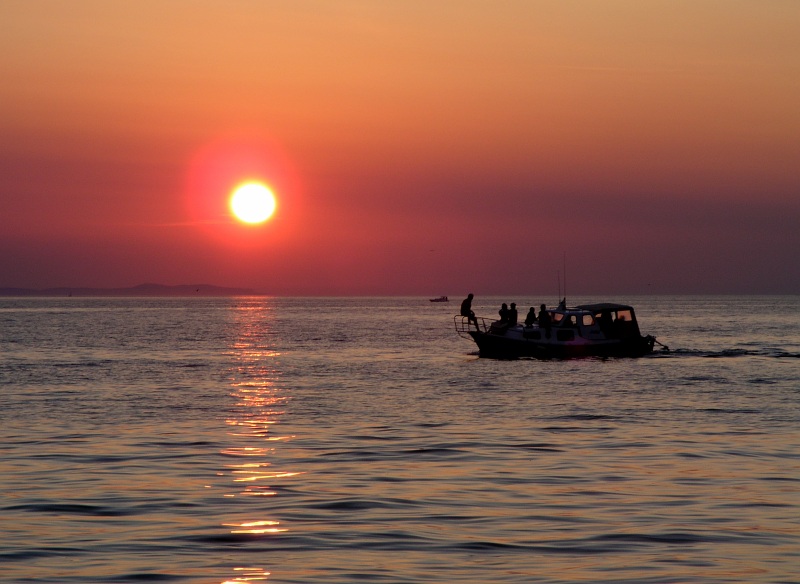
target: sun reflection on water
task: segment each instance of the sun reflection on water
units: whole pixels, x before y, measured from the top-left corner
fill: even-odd
[[[231,373],[231,395],[235,401],[226,420],[232,443],[220,451],[222,455],[231,459],[223,474],[230,477],[235,490],[224,495],[229,498],[271,497],[277,495],[272,483],[301,474],[273,468],[273,463],[268,459],[275,453],[275,444],[292,437],[273,435],[288,397],[278,383],[280,376],[278,366],[280,353],[270,346],[271,310],[268,299],[242,299],[234,314],[240,335],[229,351],[234,363]],[[259,537],[268,537],[287,531],[276,519],[260,516],[265,510],[263,506],[244,505],[237,508],[237,516],[222,525],[232,534]],[[226,584],[266,580],[271,574],[260,567],[237,567],[233,578],[221,583]]]
[[[242,582],[250,582],[267,580],[270,573],[260,568],[246,567],[236,567],[233,571],[241,573],[233,578],[222,582],[221,584],[239,584]]]

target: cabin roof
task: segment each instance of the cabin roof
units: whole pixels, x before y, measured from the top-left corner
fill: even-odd
[[[589,304],[577,306],[576,308],[593,312],[609,310],[632,310],[632,306],[614,303],[597,303],[595,304]]]

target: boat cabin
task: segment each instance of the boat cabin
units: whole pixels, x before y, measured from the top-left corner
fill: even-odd
[[[576,336],[591,340],[639,338],[640,334],[634,311],[631,306],[609,303],[576,306],[572,308],[557,308],[548,310],[551,322],[549,327],[536,326],[523,328],[523,337],[532,340],[538,340],[544,337],[555,336],[555,340],[565,342],[574,340]]]

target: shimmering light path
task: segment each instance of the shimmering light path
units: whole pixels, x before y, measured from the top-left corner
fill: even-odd
[[[617,298],[635,305],[644,331],[656,334],[675,351],[639,360],[495,361],[476,359],[473,347],[451,331],[453,306],[432,305],[425,299],[0,299],[0,523],[0,581],[10,583],[209,582],[436,582],[765,583],[794,581],[800,540],[800,399],[800,300],[795,297],[743,298]],[[537,304],[534,298],[477,298],[476,312],[491,315],[502,301]]]

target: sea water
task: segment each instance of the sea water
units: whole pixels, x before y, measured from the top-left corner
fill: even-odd
[[[502,361],[477,358],[475,344],[456,335],[452,321],[459,303],[431,303],[425,298],[182,298],[178,299],[0,298],[0,581],[18,583],[232,582],[543,583],[800,583],[800,297],[764,297],[574,298],[571,303],[608,300],[633,303],[643,330],[672,349],[640,359],[530,360]],[[546,298],[478,298],[473,305],[479,315],[494,316],[501,302],[517,302],[523,314]]]

